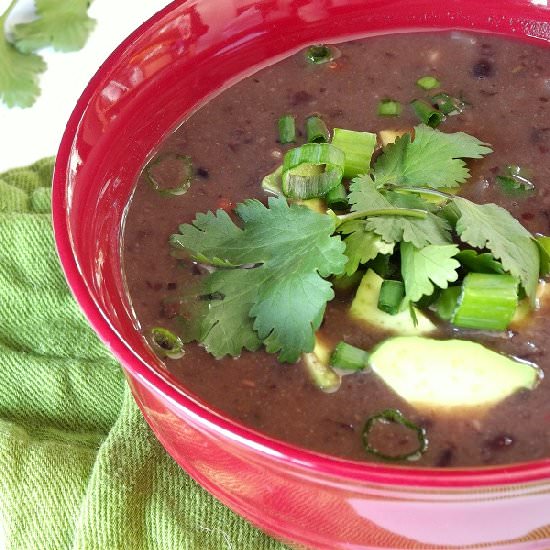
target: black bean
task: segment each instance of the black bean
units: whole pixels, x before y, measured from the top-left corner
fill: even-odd
[[[204,179],[208,179],[210,175],[208,169],[207,169],[203,167],[198,167],[196,171],[197,175],[200,177]]]
[[[441,467],[446,467],[450,466],[453,460],[454,456],[454,450],[451,448],[445,448],[440,454],[434,466]]]
[[[303,89],[292,94],[290,102],[292,106],[308,103],[314,99],[312,95]]]
[[[177,287],[177,283],[175,282],[170,282],[166,284],[166,289],[169,290],[175,290]]]
[[[485,59],[481,59],[476,63],[474,64],[472,70],[472,74],[475,78],[482,79],[490,77],[494,75],[494,67],[491,61]]]

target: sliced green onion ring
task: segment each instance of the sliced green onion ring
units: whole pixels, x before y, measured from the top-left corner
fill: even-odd
[[[328,128],[325,122],[317,115],[307,117],[305,127],[306,125],[306,137],[308,143],[327,143],[330,137],[330,133]]]
[[[382,99],[379,103],[377,113],[380,116],[391,117],[395,117],[400,115],[402,111],[402,107],[401,103],[395,100],[391,99]]]
[[[518,302],[518,279],[511,275],[476,273],[469,273],[464,279],[461,293],[451,319],[451,323],[457,327],[481,330],[505,330],[513,318]]]
[[[453,97],[446,93],[442,92],[432,96],[431,101],[432,105],[438,109],[442,113],[447,116],[453,116],[461,114],[464,110],[466,105],[465,102],[458,98]]]
[[[283,115],[278,121],[279,142],[282,144],[292,143],[296,141],[296,130],[295,117],[292,115]]]
[[[424,76],[420,78],[419,78],[416,83],[419,87],[425,90],[428,90],[440,87],[440,82],[436,77],[432,76]]]
[[[337,57],[338,50],[334,47],[323,44],[310,46],[306,51],[306,59],[309,63],[318,65],[330,62]]]
[[[438,127],[446,118],[444,114],[440,111],[434,108],[429,104],[422,100],[412,100],[411,105],[412,109],[421,121],[432,128]]]
[[[389,461],[396,461],[407,460],[411,461],[418,460],[428,447],[428,441],[425,429],[415,424],[409,420],[397,409],[387,409],[367,419],[362,435],[363,444],[366,452],[374,455]],[[418,441],[418,448],[411,452],[398,455],[387,455],[372,445],[369,440],[370,433],[377,423],[390,424],[399,424],[416,433]]]
[[[400,310],[401,305],[405,296],[405,287],[403,281],[389,280],[384,280],[381,286],[378,301],[378,309],[392,315],[396,315]]]
[[[339,149],[330,144],[322,143],[309,143],[300,147],[289,150],[284,157],[282,175],[282,189],[285,196],[295,199],[307,199],[323,197],[332,189],[340,184],[343,176],[345,160],[345,154]]]
[[[451,320],[456,309],[462,290],[462,286],[452,286],[442,290],[435,305],[436,312],[439,317],[444,320],[449,321]]]
[[[343,341],[338,343],[333,352],[330,359],[330,365],[332,368],[350,373],[361,371],[368,365],[369,353],[366,351],[351,345]]]
[[[262,180],[261,187],[268,193],[279,197],[282,193],[282,174],[283,168],[281,164],[271,173],[265,176]]]
[[[182,340],[172,332],[162,327],[155,327],[151,329],[151,341],[156,352],[162,357],[166,357],[172,359],[178,359],[184,356],[184,346]]]
[[[346,189],[343,184],[340,184],[335,187],[329,191],[325,197],[326,203],[329,208],[337,210],[344,210],[349,207],[348,198],[348,194]]]
[[[353,131],[334,127],[332,145],[343,151],[345,155],[344,174],[344,178],[352,178],[358,175],[369,173],[371,159],[376,146],[377,137],[375,133]]]
[[[145,174],[148,182],[155,191],[164,196],[179,196],[185,194],[188,190],[191,184],[193,175],[193,166],[191,157],[174,153],[166,153],[158,156],[152,159],[145,168]],[[165,185],[162,177],[154,173],[161,170],[165,164],[173,164],[174,162],[181,163],[183,173],[179,183],[172,187]]]

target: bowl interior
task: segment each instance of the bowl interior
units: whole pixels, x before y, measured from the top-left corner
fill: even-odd
[[[179,0],[167,7],[129,37],[102,66],[82,96],[70,120],[58,155],[54,186],[54,225],[59,253],[69,284],[94,328],[130,372],[146,378],[173,399],[196,412],[204,420],[229,430],[246,444],[279,452],[279,456],[347,476],[380,476],[388,482],[439,484],[493,483],[505,480],[538,478],[550,474],[550,461],[500,468],[444,472],[352,463],[318,455],[271,440],[231,422],[179,386],[153,355],[137,329],[126,293],[121,268],[121,238],[126,208],[140,170],[162,139],[193,111],[235,81],[309,44],[340,41],[370,34],[432,30],[460,29],[497,33],[538,42],[550,40],[549,10],[538,2],[489,0],[440,0],[335,0],[330,2],[296,0],[281,2],[270,0]]]

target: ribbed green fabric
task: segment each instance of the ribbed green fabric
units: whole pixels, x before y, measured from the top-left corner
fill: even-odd
[[[132,398],[119,366],[88,326],[66,286],[55,252],[50,217],[51,182],[53,159],[46,159],[26,168],[16,169],[0,175],[0,548],[8,550],[161,550],[249,550],[273,550],[285,547],[249,525],[215,500],[188,477],[165,452],[152,434]]]

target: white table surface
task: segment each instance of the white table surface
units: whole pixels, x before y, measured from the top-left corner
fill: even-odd
[[[66,53],[54,52],[47,49],[41,52],[48,66],[46,72],[41,75],[40,83],[42,93],[32,108],[25,109],[15,108],[9,109],[0,102],[0,172],[18,166],[29,164],[43,157],[56,154],[66,123],[78,98],[88,82],[100,65],[123,39],[148,18],[167,4],[170,0],[94,0],[89,11],[90,16],[97,20],[96,27],[84,48],[78,52]],[[20,0],[21,4],[13,15],[13,19],[22,20],[32,12],[32,2],[28,0]],[[0,14],[7,8],[10,0],[0,0]]]

